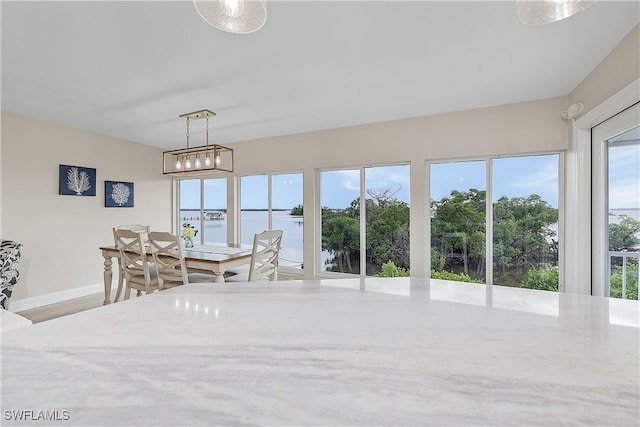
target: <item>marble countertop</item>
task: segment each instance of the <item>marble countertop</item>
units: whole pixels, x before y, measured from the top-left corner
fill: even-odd
[[[247,283],[193,284],[2,333],[2,425],[385,425],[532,425],[613,425],[638,426],[640,415],[638,303],[595,297],[419,279],[368,279]]]

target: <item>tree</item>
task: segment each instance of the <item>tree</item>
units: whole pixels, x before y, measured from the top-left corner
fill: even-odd
[[[494,283],[514,286],[521,283],[529,269],[557,264],[557,243],[555,226],[558,220],[558,211],[535,194],[525,198],[519,197],[510,198],[503,196],[493,204],[493,247]],[[435,249],[445,260],[443,270],[455,273],[463,273],[475,278],[483,278],[486,254],[485,214],[486,192],[474,189],[465,192],[452,191],[451,195],[438,201],[432,201],[431,238],[432,254]],[[439,267],[439,261],[437,257],[432,263],[435,268]]]
[[[524,198],[520,197],[509,198],[503,195],[494,205],[494,258],[495,284],[513,285],[526,276],[528,271],[533,268],[539,268],[549,265],[556,265],[558,258],[555,226],[558,221],[558,211],[536,194]]]
[[[621,221],[617,224],[609,224],[609,250],[614,251],[636,251],[640,250],[640,221],[634,219],[626,215],[620,215]]]
[[[366,191],[372,198],[365,198],[366,253],[367,271],[371,274],[379,273],[384,263],[393,262],[399,269],[409,269],[409,205],[392,197],[399,189],[389,189],[385,188],[381,190],[370,190]],[[351,202],[350,206],[341,211],[331,210],[326,208],[322,208],[322,246],[323,250],[329,251],[333,257],[331,261],[334,265],[328,268],[342,272],[342,266],[336,265],[341,261],[345,261],[350,271],[350,263],[360,259],[360,232],[361,198],[356,198]]]
[[[486,192],[475,189],[471,189],[467,192],[452,191],[450,197],[444,197],[439,201],[431,201],[432,216],[431,221],[431,241],[432,251],[434,248],[446,259],[444,269],[454,272],[460,271],[476,277],[482,277],[484,272],[485,258],[485,204]]]
[[[292,209],[290,213],[291,216],[303,216],[303,205],[299,204]]]

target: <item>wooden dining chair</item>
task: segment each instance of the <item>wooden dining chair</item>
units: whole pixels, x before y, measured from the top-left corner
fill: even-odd
[[[148,234],[150,231],[150,226],[146,225],[138,224],[123,224],[114,228],[116,229],[129,230],[140,233],[144,243],[148,238]],[[117,260],[118,264],[118,284],[114,302],[118,301],[122,293],[124,281],[124,276],[123,265],[119,256]],[[115,240],[115,234],[114,236],[114,241],[117,248],[117,243]]]
[[[147,294],[159,289],[159,281],[154,269],[149,261],[145,246],[145,241],[140,232],[124,229],[118,229],[114,228],[113,231],[117,249],[119,250],[121,264],[125,285],[125,289],[124,300],[129,298],[131,289],[136,289],[138,297],[143,290]]]
[[[248,273],[243,273],[237,274],[226,279],[228,282],[261,281],[268,280],[272,281],[277,280],[278,259],[280,250],[283,232],[282,230],[266,230],[254,235],[252,254]]]
[[[154,262],[160,290],[166,289],[190,283],[214,283],[214,274],[194,273],[188,272],[184,258],[183,253],[184,248],[180,237],[167,232],[150,232],[148,236],[150,247]]]

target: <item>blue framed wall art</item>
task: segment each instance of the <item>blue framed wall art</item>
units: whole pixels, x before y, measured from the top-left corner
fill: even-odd
[[[78,166],[62,165],[59,165],[59,194],[62,195],[89,196],[96,196],[96,169]]]
[[[134,184],[131,182],[109,181],[105,181],[105,207],[134,207]]]

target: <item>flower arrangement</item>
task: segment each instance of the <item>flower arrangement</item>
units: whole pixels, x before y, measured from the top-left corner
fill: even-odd
[[[188,223],[184,223],[183,226],[183,230],[180,237],[184,238],[185,242],[185,247],[187,248],[191,248],[193,247],[193,243],[192,238],[196,236],[198,232],[195,228]]]
[[[198,232],[195,228],[188,223],[184,223],[183,226],[183,230],[181,236],[182,237],[186,239],[190,239],[196,236]]]

